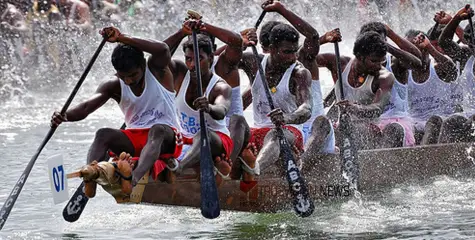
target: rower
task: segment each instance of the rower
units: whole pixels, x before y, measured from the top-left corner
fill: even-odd
[[[210,70],[224,80],[232,87],[231,105],[227,110],[226,119],[226,125],[229,130],[231,139],[235,142],[231,155],[226,155],[227,159],[232,159],[232,170],[231,177],[237,179],[240,175],[240,169],[241,163],[237,157],[242,151],[247,144],[245,137],[249,135],[248,131],[248,127],[241,127],[247,124],[243,114],[243,104],[241,96],[241,90],[238,66],[241,60],[243,49],[243,41],[237,33],[228,30],[203,21],[200,16],[188,16],[200,20],[201,24],[206,24],[206,28],[201,31],[202,34],[207,34],[212,42],[214,55]],[[173,54],[183,39],[190,36],[191,32],[185,24],[183,27],[174,34],[167,38],[165,41],[169,46]],[[226,44],[216,54],[215,36]],[[217,161],[221,161],[221,157],[218,157]]]
[[[452,89],[450,83],[457,79],[457,68],[454,62],[448,57],[439,52],[432,45],[427,37],[421,31],[411,30],[406,34],[406,38],[421,50],[423,67],[419,69],[409,70],[408,83],[408,90],[409,108],[411,116],[414,120],[415,131],[423,133],[423,137],[421,141],[421,145],[437,143],[443,119],[455,112],[450,97],[450,92]]]
[[[304,44],[298,51],[298,59],[310,72],[312,76],[311,91],[313,102],[312,114],[309,120],[303,124],[303,140],[308,152],[304,155],[313,156],[319,153],[335,153],[335,139],[333,127],[330,121],[325,115],[319,73],[319,67],[317,64],[317,58],[320,48],[320,40],[318,32],[307,22],[287,8],[282,2],[268,0],[263,5],[263,10],[267,12],[274,12],[278,13],[288,20],[293,27],[303,35],[305,36]],[[262,36],[265,28],[261,32]],[[269,41],[267,38],[265,41]]]
[[[233,141],[230,136],[230,133],[226,125],[225,117],[231,105],[232,93],[231,86],[219,76],[211,71],[214,58],[213,49],[213,44],[209,35],[201,33],[202,32],[208,32],[212,35],[222,35],[219,33],[227,33],[228,41],[234,43],[241,48],[241,39],[239,35],[216,27],[208,24],[205,25],[201,20],[191,18],[184,22],[183,26],[184,30],[190,32],[194,30],[199,30],[200,32],[197,36],[200,60],[199,60],[204,94],[199,94],[196,92],[198,81],[195,70],[195,62],[193,48],[193,42],[190,37],[183,45],[183,49],[185,56],[185,63],[178,60],[173,60],[170,65],[175,80],[176,100],[177,108],[185,144],[191,145],[186,154],[180,162],[175,162],[175,174],[181,174],[185,168],[197,166],[200,161],[200,133],[200,123],[199,110],[204,111],[206,122],[208,129],[209,142],[213,159],[220,157],[215,163],[216,171],[217,169],[216,180],[217,187],[221,184],[223,179],[227,178],[231,170],[231,163],[227,162],[225,157],[221,158],[223,154],[226,156],[230,156],[233,146]]]
[[[311,74],[301,63],[297,62],[297,58],[299,34],[296,30],[287,24],[280,23],[273,27],[269,34],[269,55],[265,55],[261,63],[263,69],[273,98],[276,109],[271,111],[265,95],[261,79],[258,73],[258,64],[251,64],[248,74],[252,74],[250,79],[254,117],[254,126],[251,130],[251,137],[250,141],[251,145],[255,147],[254,151],[249,154],[243,151],[243,158],[250,168],[257,168],[259,163],[261,169],[266,169],[273,165],[279,160],[280,152],[280,146],[275,129],[275,125],[283,126],[284,134],[290,145],[298,149],[300,153],[303,149],[303,142],[302,125],[311,117],[312,105],[312,101],[310,96],[311,82]],[[245,181],[252,181],[253,176],[249,176]],[[253,172],[257,175],[259,172]]]
[[[379,22],[372,22],[362,26],[359,34],[370,31],[374,31],[378,33],[386,40],[388,38],[394,42],[399,48],[387,43],[388,53],[386,56],[386,62],[383,66],[390,72],[394,74],[396,80],[391,90],[391,97],[388,104],[379,119],[378,126],[382,131],[382,135],[383,139],[379,147],[388,148],[411,146],[415,145],[414,129],[412,121],[410,117],[408,103],[408,93],[407,86],[408,70],[423,67],[420,58],[421,54],[420,50],[409,41],[403,38],[393,31],[389,26]]]
[[[353,50],[355,58],[351,59],[346,66],[342,65],[343,72],[342,77],[343,93],[346,99],[341,101],[341,95],[340,84],[336,84],[335,91],[338,102],[336,106],[339,106],[351,116],[355,131],[352,132],[357,146],[361,149],[372,149],[376,147],[381,134],[380,128],[375,124],[388,104],[391,96],[391,92],[395,79],[394,75],[381,65],[386,60],[387,46],[381,35],[373,31],[369,31],[361,34],[356,39]],[[339,128],[338,130],[339,139],[341,139]]]
[[[468,5],[459,10],[449,22],[446,27],[442,32],[439,38],[439,44],[446,54],[454,60],[460,62],[461,66],[464,66],[458,85],[462,88],[462,106],[463,114],[459,114],[445,120],[442,126],[439,142],[474,141],[472,126],[475,112],[473,107],[475,102],[473,88],[475,79],[473,74],[474,68],[473,43],[469,43],[469,45],[460,45],[454,42],[453,38],[461,22],[473,16],[473,9]],[[469,36],[464,36],[465,39],[470,39],[473,41]],[[467,32],[471,29],[467,23],[468,30],[466,27]]]
[[[165,43],[156,41],[137,38],[122,34],[117,28],[110,27],[102,29],[101,33],[107,36],[107,41],[113,43],[119,43],[114,49],[112,56],[112,64],[116,71],[116,77],[101,84],[92,97],[76,106],[71,108],[63,115],[58,112],[54,113],[51,120],[51,126],[56,127],[64,121],[71,122],[82,120],[102,106],[110,99],[116,100],[125,116],[126,130],[107,128],[102,128],[98,130],[88,153],[87,161],[88,165],[95,160],[99,162],[108,160],[108,155],[106,154],[109,150],[118,156],[121,152],[126,152],[139,159],[133,172],[132,185],[136,185],[141,178],[155,165],[164,169],[166,165],[164,161],[156,161],[168,157],[178,157],[181,152],[181,135],[178,124],[174,99],[175,97],[173,76],[168,66],[171,59],[169,49]],[[93,197],[97,185],[95,181],[85,182],[89,193],[88,197]],[[148,59],[144,59],[144,50],[152,55]],[[155,179],[159,172],[154,172]]]

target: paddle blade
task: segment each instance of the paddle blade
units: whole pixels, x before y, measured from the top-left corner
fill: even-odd
[[[200,159],[200,168],[201,176],[200,174],[201,186],[201,212],[204,218],[212,219],[217,218],[220,214],[220,210],[218,193],[214,173],[214,166],[210,146],[208,141],[208,137],[204,138],[202,132]]]
[[[310,216],[313,212],[315,208],[314,204],[310,196],[307,185],[296,164],[296,162],[290,146],[285,137],[282,129],[278,127],[278,135],[281,148],[281,152],[284,162],[284,167],[289,185],[290,190],[291,194],[292,192],[294,209],[297,215],[301,217],[306,217]]]
[[[85,194],[84,191],[84,182],[82,182],[80,186],[79,186],[74,194],[70,199],[68,203],[63,210],[63,219],[69,222],[74,222],[78,220],[86,205],[89,199],[88,198]]]
[[[340,116],[340,122],[339,126],[343,139],[342,143],[340,147],[340,156],[342,160],[342,168],[344,177],[350,185],[351,189],[357,189],[357,182],[359,174],[357,150],[356,145],[353,138],[351,125],[350,121],[352,120],[348,114],[342,113]]]

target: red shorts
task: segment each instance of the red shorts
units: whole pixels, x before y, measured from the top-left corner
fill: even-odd
[[[264,139],[268,132],[274,128],[269,128],[265,127],[263,128],[252,128],[250,129],[251,133],[251,135],[249,143],[253,143],[256,147],[259,152],[263,148]],[[296,141],[295,146],[301,151],[303,151],[303,137],[301,131],[296,128],[292,126],[284,126],[282,127],[292,132],[295,137]]]
[[[220,137],[223,147],[225,151],[226,156],[230,157],[232,151],[234,146],[233,141],[229,136],[221,132],[217,131],[215,133]],[[193,138],[191,138],[183,137],[183,144],[190,145],[194,144],[193,143]]]
[[[175,148],[173,153],[169,153],[161,154],[155,163],[152,170],[152,176],[155,181],[158,176],[166,167],[165,159],[173,158],[177,158],[180,156],[183,146],[183,138],[181,133],[175,128],[171,127],[175,134]],[[151,130],[148,128],[144,129],[131,129],[121,130],[129,139],[132,143],[134,147],[134,151],[133,160],[138,160],[141,152],[147,142],[149,130]]]

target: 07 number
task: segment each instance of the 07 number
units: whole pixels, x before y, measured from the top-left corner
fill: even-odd
[[[55,188],[56,191],[58,192],[64,190],[64,170],[63,165],[59,165],[58,167],[52,169],[52,176]],[[61,174],[61,177],[58,175]]]

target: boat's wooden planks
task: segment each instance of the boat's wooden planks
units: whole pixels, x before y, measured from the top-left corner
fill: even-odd
[[[472,176],[475,169],[475,165],[469,157],[468,149],[470,144],[459,143],[441,145],[419,146],[410,148],[382,149],[359,152],[360,169],[359,190],[365,192],[394,186],[409,181],[423,181],[439,175],[445,175],[453,177]],[[291,208],[291,197],[289,193],[287,181],[276,176],[269,171],[261,176],[256,186],[247,192],[240,191],[240,181],[235,180],[225,181],[219,190],[220,203],[223,210],[231,210],[253,212],[275,212]],[[327,155],[323,156],[317,156],[303,165],[302,171],[308,183],[312,198],[317,201],[334,200],[340,200],[352,196],[348,186],[341,177],[340,160],[338,155]],[[135,191],[131,202],[142,202],[147,203],[196,207],[200,207],[200,185],[195,178],[178,178],[174,185],[161,182],[144,181],[139,183],[143,189],[143,195]]]

